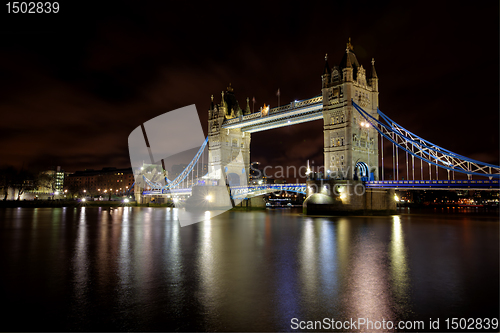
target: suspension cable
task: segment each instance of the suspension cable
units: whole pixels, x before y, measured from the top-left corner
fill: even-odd
[[[383,146],[384,142],[383,141],[383,136],[379,136],[381,137],[381,149],[382,169],[381,175],[382,177],[382,182],[384,179],[384,161]]]

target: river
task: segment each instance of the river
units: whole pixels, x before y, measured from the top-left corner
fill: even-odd
[[[285,209],[245,212],[229,212],[186,227],[179,227],[176,208],[142,208],[134,207],[100,208],[0,208],[0,283],[2,291],[2,331],[288,331],[307,327],[307,321],[367,319],[374,321],[423,321],[428,332],[430,321],[439,319],[440,331],[446,331],[446,318],[499,318],[499,212],[491,214],[472,211],[444,210],[412,212],[405,210],[394,216],[311,217],[302,215],[300,210]],[[338,331],[357,331],[343,328]]]

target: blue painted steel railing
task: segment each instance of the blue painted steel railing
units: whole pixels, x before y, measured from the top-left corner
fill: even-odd
[[[384,181],[374,181],[366,182],[365,185],[368,188],[409,188],[414,189],[425,188],[448,189],[467,189],[471,188],[484,189],[493,189],[500,190],[500,185],[499,180],[396,180],[386,180]]]
[[[143,174],[143,178],[148,185],[153,189],[157,190],[161,189],[166,190],[178,186],[189,174],[193,169],[200,157],[201,157],[208,142],[208,137],[206,137],[200,148],[194,157],[188,165],[183,171],[182,173],[178,175],[175,179],[171,181],[165,177],[165,180],[167,184],[163,186],[162,184],[155,183],[148,179]]]
[[[386,180],[384,181],[374,181],[364,182],[365,188],[375,188],[412,189],[416,190],[421,189],[485,189],[500,190],[500,180],[397,180]],[[259,193],[260,194],[281,191],[293,192],[306,194],[306,183],[299,184],[270,184],[243,186],[235,186],[231,187],[231,193],[233,198],[241,198],[250,195]],[[145,195],[159,195],[163,194],[180,195],[187,195],[191,194],[191,188],[183,189],[154,189],[142,192]]]

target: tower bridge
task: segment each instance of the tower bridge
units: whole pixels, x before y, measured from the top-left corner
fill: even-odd
[[[307,194],[305,205],[308,212],[322,211],[327,212],[345,210],[390,210],[396,207],[392,199],[394,189],[499,189],[500,167],[468,158],[450,151],[417,136],[392,120],[378,109],[379,81],[373,58],[367,71],[359,62],[349,41],[339,65],[330,66],[327,55],[321,77],[321,94],[308,99],[296,100],[284,105],[270,109],[265,105],[259,112],[251,113],[248,97],[246,108],[242,109],[239,105],[231,84],[221,94],[220,103],[214,103],[213,95],[208,113],[208,136],[193,160],[182,174],[172,181],[167,179],[164,186],[150,182],[148,191],[144,191],[144,195],[163,194],[196,196],[196,192],[205,193],[211,191],[216,194],[209,196],[217,198],[230,194],[235,201],[281,190],[288,190]],[[252,133],[311,121],[323,119],[324,153],[324,174],[309,174],[307,184],[268,185],[256,186],[248,184],[250,164],[250,146]],[[194,177],[194,170],[206,145],[208,149],[208,173]],[[344,197],[337,190],[358,184],[363,186],[364,194],[355,198]],[[393,171],[390,179],[386,179],[384,171],[384,158],[392,161]],[[384,139],[392,145],[392,155],[384,150]],[[467,180],[455,180],[455,173],[467,174]],[[400,172],[400,160],[406,161],[406,173]],[[448,179],[440,179],[439,170],[445,170]],[[423,165],[430,173],[428,178],[424,179]],[[420,179],[415,178],[415,170],[419,171]],[[336,190],[324,192],[325,188]]]

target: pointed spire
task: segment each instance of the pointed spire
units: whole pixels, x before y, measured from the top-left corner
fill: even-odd
[[[245,111],[244,115],[245,114],[246,115],[251,114],[251,111],[249,103],[249,97],[247,97],[247,105]]]
[[[347,47],[347,49],[352,51],[353,49],[353,45],[351,43],[351,38],[349,37],[347,45],[346,49]]]
[[[222,91],[221,94],[222,95],[221,102],[221,107],[225,107],[227,106],[224,98],[224,91]]]
[[[348,46],[346,49],[346,67],[348,68],[352,68],[352,64],[350,59],[349,48]],[[348,44],[350,44],[349,42]]]
[[[212,94],[211,97],[211,103],[210,110],[213,110],[214,109],[213,96]]]
[[[371,76],[370,78],[373,78],[378,79],[378,78],[375,68],[375,61],[373,57],[371,63],[372,63]]]
[[[328,62],[328,56],[329,55],[325,54],[325,65],[323,75],[327,74],[331,74],[331,70],[329,65]]]

